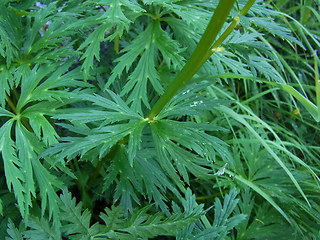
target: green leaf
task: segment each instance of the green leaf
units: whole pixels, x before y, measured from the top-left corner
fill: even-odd
[[[225,170],[227,174],[229,174],[233,176],[238,180],[254,190],[255,191],[270,203],[291,225],[292,222],[287,215],[272,198],[272,197],[260,188],[260,187],[244,178],[239,175],[235,175],[235,174],[228,170]]]
[[[16,148],[18,152],[18,156],[21,161],[22,164],[20,166],[23,172],[25,177],[24,179],[25,199],[25,204],[31,207],[32,207],[31,197],[36,197],[35,189],[35,185],[33,175],[33,168],[32,163],[36,157],[35,153],[33,152],[33,148],[32,146],[26,138],[24,134],[25,129],[20,122],[16,122],[17,125],[15,129],[16,144]]]
[[[142,14],[141,13],[146,11],[135,1],[127,0],[113,0],[109,1],[103,0],[99,0],[101,1],[97,1],[96,0],[97,4],[104,5],[108,5],[108,9],[107,10],[100,18],[102,20],[113,26],[117,27],[114,33],[108,37],[108,41],[114,39],[117,34],[120,38],[123,34],[124,30],[128,31],[133,19],[137,17]],[[133,17],[131,14],[131,20],[130,17],[125,12],[129,11],[133,13]],[[123,8],[127,9],[125,10],[127,11],[123,11]]]
[[[123,226],[124,220],[123,216],[124,214],[123,208],[119,206],[112,205],[111,208],[106,207],[103,212],[100,213],[99,217],[104,221],[105,225],[106,226],[105,231],[113,231],[113,230],[121,228]]]
[[[60,216],[63,223],[61,230],[63,234],[68,235],[74,240],[79,239],[84,239],[82,240],[88,239],[92,239],[97,232],[95,225],[90,227],[91,214],[88,209],[82,212],[82,203],[76,204],[76,199],[71,197],[71,193],[66,190],[68,189],[63,189],[63,193],[59,196],[62,202],[61,209],[61,214]]]
[[[148,205],[137,211],[133,212],[132,216],[127,221],[120,217],[123,213],[119,207],[112,207],[111,210],[107,208],[105,210],[107,214],[103,213],[100,216],[107,225],[105,229],[106,233],[104,234],[99,234],[100,237],[106,237],[118,239],[147,239],[158,236],[175,236],[175,234],[188,224],[193,223],[203,214],[202,205],[192,204],[194,196],[186,195],[186,200],[183,200],[183,205],[186,211],[172,214],[169,217],[165,217],[164,213],[160,212],[153,214],[147,213],[152,206]]]
[[[169,36],[168,32],[164,31],[161,27],[160,21],[154,21],[153,32],[153,41],[155,42],[156,46],[162,55],[163,59],[163,60],[170,70],[177,70],[181,69],[185,60],[181,55],[182,50],[178,42],[174,40]],[[153,88],[157,89],[155,86]]]
[[[72,93],[65,90],[56,90],[57,88],[62,87],[72,87],[85,86],[90,87],[86,84],[83,84],[79,81],[75,80],[81,78],[81,75],[78,68],[71,71],[67,72],[73,63],[73,61],[71,60],[65,63],[61,66],[58,64],[43,65],[39,66],[35,66],[30,73],[22,77],[22,81],[21,86],[22,90],[17,105],[17,111],[21,111],[24,106],[29,103],[33,101],[46,100],[48,101],[59,100],[74,96]],[[47,77],[46,81],[41,81],[46,77]]]
[[[5,68],[7,67],[3,65],[0,65],[0,79],[1,77],[0,86],[0,103],[2,107],[5,107],[6,102],[7,98],[7,94],[10,95],[10,91],[13,85],[14,87],[15,83],[14,74],[15,69],[12,67],[9,69]]]
[[[16,148],[15,144],[11,138],[11,130],[14,120],[10,120],[1,126],[0,131],[0,149],[3,161],[4,168],[4,172],[6,177],[6,180],[9,191],[13,190],[16,198],[18,202],[18,206],[22,216],[27,217],[28,208],[27,204],[30,203],[25,196],[26,191],[24,183],[26,177],[21,168],[23,163],[19,160],[16,152]]]
[[[81,67],[84,71],[85,77],[89,76],[90,69],[94,68],[93,67],[94,58],[98,61],[100,61],[100,45],[105,39],[106,32],[109,27],[110,29],[110,25],[106,24],[102,24],[94,30],[90,35],[81,45],[78,49],[78,51],[80,51],[85,48],[87,47],[87,48],[84,54],[82,55],[81,60],[85,59]]]
[[[117,185],[114,195],[114,203],[120,199],[120,204],[125,209],[123,210],[133,212],[132,203],[132,199],[137,203],[141,203],[136,194],[137,191],[141,193],[143,197],[148,199],[149,202],[154,201],[156,205],[160,207],[162,211],[168,213],[168,209],[166,195],[168,190],[175,194],[177,197],[181,197],[179,193],[173,184],[172,184],[155,159],[154,149],[144,149],[138,152],[134,160],[133,167],[129,163],[126,151],[127,150],[122,147],[116,150],[115,156],[107,170],[107,174],[104,179],[104,192],[116,181]]]
[[[197,30],[202,33],[204,32],[206,26],[207,26],[212,15],[212,11],[204,9],[204,8],[196,6],[198,4],[196,3],[191,3],[191,4],[187,2],[184,4],[182,0],[176,4],[174,4],[170,5],[169,9],[183,20],[186,24],[190,26],[195,30]]]
[[[124,48],[121,52],[121,53],[125,53],[114,61],[118,62],[117,63],[117,64],[113,70],[111,75],[105,87],[106,90],[115,80],[117,78],[121,76],[123,71],[126,69],[126,72],[128,72],[131,66],[138,56],[146,49],[151,49],[152,33],[153,25],[151,22],[144,31],[137,36],[131,43],[131,44]]]
[[[237,205],[239,200],[236,199],[237,193],[235,189],[232,189],[229,194],[225,195],[223,206],[218,198],[215,199],[214,212],[214,220],[212,224],[210,223],[205,215],[201,217],[201,222],[199,221],[195,224],[190,225],[179,233],[179,239],[184,239],[201,240],[210,239],[221,240],[226,238],[229,231],[242,222],[246,217],[245,215],[241,214],[231,216],[235,209]],[[197,205],[195,201],[194,201],[193,205]]]
[[[137,123],[135,127],[134,125],[133,131],[129,133],[128,152],[128,160],[130,165],[133,166],[135,157],[136,157],[137,153],[137,152],[140,148],[142,135],[142,132],[145,127],[147,123],[147,121],[143,121],[145,120],[138,122]]]
[[[189,177],[188,172],[199,178],[205,178],[211,171],[217,153],[224,159],[230,159],[230,155],[224,142],[213,136],[206,134],[203,130],[216,130],[214,126],[207,124],[198,124],[190,122],[181,122],[162,119],[164,120],[158,120],[151,123],[152,136],[154,141],[158,159],[160,165],[169,177],[173,179],[175,183],[179,188],[183,189],[182,183],[177,172],[182,176],[184,182],[189,183]]]
[[[6,240],[23,240],[22,234],[15,226],[12,220],[10,218],[8,221],[8,225],[7,232],[10,237],[11,238],[7,238],[6,236]]]
[[[242,216],[235,221],[232,221],[229,217],[236,207],[238,203],[239,199],[236,199],[237,193],[235,189],[232,189],[229,194],[226,195],[224,199],[224,203],[222,207],[220,200],[216,198],[214,206],[215,206],[215,212],[213,224],[214,226],[218,226],[225,225],[227,228],[229,230],[233,228],[241,222],[245,217],[246,216]]]
[[[26,110],[28,111],[24,111],[23,115],[29,119],[29,123],[39,140],[41,138],[46,145],[50,145],[54,144],[58,142],[57,139],[59,137],[54,128],[49,122],[45,116],[43,115],[45,114],[38,111],[30,111]]]
[[[290,170],[287,168],[282,159],[280,159],[265,140],[256,132],[242,116],[236,113],[232,110],[228,108],[224,107],[219,107],[219,111],[220,110],[226,114],[227,114],[248,128],[249,131],[257,138],[270,154],[274,159],[283,169],[290,178],[292,182],[308,204],[310,205],[310,204],[307,198],[300,185]],[[287,220],[289,219],[284,215]]]
[[[59,208],[58,204],[60,200],[59,199],[56,193],[55,186],[59,189],[63,188],[63,183],[55,176],[50,173],[40,162],[36,153],[43,152],[43,146],[36,137],[36,136],[26,130],[21,123],[18,122],[16,127],[17,147],[19,151],[19,155],[24,161],[24,165],[22,165],[26,175],[25,180],[26,185],[25,192],[34,194],[33,183],[34,185],[32,170],[33,172],[38,184],[40,190],[41,202],[41,211],[43,216],[47,207],[47,201],[49,201],[49,207],[48,205],[49,215],[49,220],[53,216],[54,223],[59,225]],[[28,145],[25,143],[29,143]]]
[[[115,155],[112,162],[110,166],[107,170],[108,174],[106,176],[104,180],[104,191],[116,180],[117,184],[113,197],[113,201],[115,204],[120,198],[120,204],[124,209],[124,210],[132,213],[133,209],[132,204],[132,198],[136,203],[141,204],[135,190],[138,189],[140,193],[143,191],[140,179],[135,177],[134,167],[129,164],[125,147],[120,145],[115,151]]]
[[[6,59],[6,64],[7,68],[9,68],[15,57],[18,55],[17,46],[15,42],[15,35],[11,26],[6,20],[7,19],[0,18],[0,40],[1,38],[0,45],[0,55],[4,58]]]
[[[300,41],[299,41],[294,37],[290,34],[292,32],[287,28],[282,26],[278,23],[275,22],[273,18],[269,17],[253,17],[249,19],[257,26],[265,29],[274,36],[277,36],[283,39],[283,40],[287,40],[289,42],[295,43],[299,45],[301,45]]]
[[[143,3],[147,5],[155,4],[167,6],[165,5],[168,4],[175,2],[182,1],[180,0],[143,0]]]
[[[0,215],[3,216],[3,205],[2,202],[3,204],[1,197],[0,200]]]
[[[120,52],[125,54],[116,59],[117,64],[113,70],[112,74],[108,80],[105,89],[114,82],[116,78],[120,77],[125,68],[127,72],[135,60],[141,55],[138,63],[134,70],[130,75],[126,84],[122,90],[121,95],[129,94],[127,102],[132,104],[133,109],[139,112],[142,112],[141,105],[141,101],[146,107],[150,108],[147,90],[148,92],[148,83],[149,81],[158,94],[163,94],[163,88],[159,80],[160,80],[159,75],[155,68],[156,64],[155,59],[158,54],[157,48],[162,55],[163,60],[169,68],[177,69],[181,67],[184,59],[179,53],[181,52],[178,43],[172,40],[164,30],[163,32],[159,21],[153,21],[148,24],[146,29],[143,33],[139,34],[137,38],[132,41],[133,42]]]
[[[0,108],[0,117],[14,117],[14,114],[1,107]]]
[[[147,84],[149,80],[154,88],[159,94],[163,94],[163,89],[159,81],[159,76],[155,68],[154,56],[155,54],[154,47],[155,46],[151,45],[143,53],[140,59],[138,64],[135,69],[129,77],[127,83],[121,91],[121,96],[131,92],[128,98],[127,102],[130,103],[132,102],[132,107],[142,113],[141,106],[141,100],[149,109],[150,107],[147,91],[148,92]]]
[[[206,110],[210,110],[214,107],[216,107],[224,103],[228,103],[227,101],[218,99],[208,98],[205,92],[207,87],[209,86],[209,82],[203,81],[203,82],[192,84],[183,89],[174,96],[159,113],[154,119],[173,118],[178,118],[184,116],[192,116],[199,115]]]
[[[23,235],[25,239],[34,240],[41,240],[45,239],[52,240],[61,240],[61,234],[60,234],[52,227],[48,221],[43,218],[39,219],[35,217],[31,217],[28,222],[28,226],[30,229],[24,232]]]

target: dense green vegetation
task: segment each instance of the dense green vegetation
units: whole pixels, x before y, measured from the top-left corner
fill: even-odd
[[[66,1],[0,0],[0,148],[2,164],[0,164],[0,238],[9,240],[64,239],[204,239],[320,239],[320,133],[319,129],[320,113],[319,61],[317,49],[320,49],[320,2],[316,0],[288,1],[236,0],[72,0]]]

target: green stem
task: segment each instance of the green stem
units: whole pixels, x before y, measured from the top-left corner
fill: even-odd
[[[255,2],[255,0],[249,0],[240,12],[241,15],[245,15],[250,9]]]
[[[19,96],[19,94],[15,86],[13,86],[13,92],[15,99],[16,102],[18,102]]]
[[[234,0],[220,0],[219,4],[206,29],[206,30],[196,48],[190,58],[184,66],[179,74],[169,86],[164,94],[160,98],[152,108],[148,114],[147,117],[151,122],[154,118],[182,86],[184,86],[210,57],[214,52],[221,51],[219,47],[223,42],[227,38],[237,25],[241,19],[237,15],[233,20],[233,21],[223,33],[216,41],[212,46],[212,44],[222,27],[234,3]],[[255,0],[249,0],[240,12],[241,15],[245,15],[249,10],[255,2]]]
[[[26,118],[22,117],[21,119],[21,123],[25,126],[23,127],[27,127],[26,128],[29,132],[33,132],[33,130],[29,123],[29,120]]]
[[[238,24],[240,21],[239,15],[238,17],[237,15],[233,20],[232,22],[219,38],[217,40],[212,47],[212,48],[216,48],[219,47],[230,34]]]
[[[230,34],[239,23],[240,21],[240,17],[238,16],[236,16],[233,20],[232,22],[219,38],[216,41],[213,45],[211,49],[207,52],[203,59],[202,58],[201,65],[202,65],[207,61],[214,52],[223,51],[219,47]],[[249,0],[242,10],[240,12],[241,15],[245,15],[249,10],[252,6],[254,4],[255,0]]]
[[[318,70],[319,58],[317,56],[317,52],[314,52],[314,75],[315,79],[316,95],[316,103],[318,110],[318,116],[320,120],[320,94],[319,77],[319,68]]]
[[[211,56],[214,52],[223,51],[223,48],[219,48],[219,47],[223,42],[229,35],[234,29],[240,21],[240,20],[239,16],[236,16],[233,20],[232,22],[219,38],[217,40],[213,45],[211,49],[208,51],[207,52],[201,61],[201,63],[199,64],[203,65]]]
[[[114,40],[114,49],[117,55],[119,52],[119,35],[117,34]]]
[[[16,112],[16,107],[12,100],[11,99],[8,95],[9,94],[6,94],[7,102],[10,107],[15,114]]]
[[[104,162],[108,159],[113,159],[117,151],[119,145],[117,144],[116,143],[110,150],[108,154],[104,157],[100,159],[95,168],[94,172],[90,178],[87,185],[87,188],[90,188],[98,176],[100,171],[102,167]]]
[[[220,0],[220,1],[201,39],[196,48],[187,62],[174,80],[169,86],[164,94],[160,98],[152,108],[147,116],[151,121],[155,117],[180,88],[186,84],[198,71],[202,65],[200,64],[203,57],[207,52],[209,50],[221,29],[230,11],[234,4],[235,0]]]

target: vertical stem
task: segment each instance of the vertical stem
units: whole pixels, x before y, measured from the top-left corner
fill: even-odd
[[[249,0],[240,12],[241,15],[245,15],[250,9],[254,3],[256,1],[254,0]]]
[[[316,103],[318,110],[318,117],[320,120],[320,94],[319,77],[319,68],[318,70],[319,58],[317,57],[317,53],[315,50],[314,55],[314,73],[315,79],[316,95]]]
[[[222,27],[235,1],[236,0],[220,0],[220,1],[209,23],[196,48],[187,62],[172,83],[171,83],[166,91],[160,98],[152,108],[146,117],[151,120],[157,115],[170,99],[174,96],[176,92],[190,80],[198,71],[202,65],[200,64],[203,57],[207,52],[216,38]]]
[[[117,55],[119,52],[119,35],[116,35],[115,39],[114,40],[114,49]]]
[[[16,107],[12,100],[11,99],[8,95],[7,93],[6,95],[6,99],[8,104],[14,113],[16,113]]]

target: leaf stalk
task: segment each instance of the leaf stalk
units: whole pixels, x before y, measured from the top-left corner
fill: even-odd
[[[240,21],[239,16],[236,16],[228,27],[216,41],[215,40],[232,8],[234,4],[235,0],[220,0],[220,1],[205,31],[196,48],[189,59],[184,66],[177,76],[169,86],[163,95],[159,99],[151,109],[147,115],[148,121],[153,121],[154,119],[163,108],[176,93],[179,89],[185,85],[198,71],[202,66],[210,57],[214,52],[222,50],[218,48],[229,35],[237,25]],[[247,13],[252,6],[256,0],[249,0],[244,7],[239,13],[243,15]]]
[[[200,63],[202,62],[203,57],[210,48],[212,44],[216,38],[222,27],[234,4],[235,0],[220,0],[218,5],[208,25],[197,46],[193,53],[177,76],[174,80],[169,86],[166,91],[159,99],[152,108],[146,117],[152,121],[153,119],[176,93],[179,89],[187,83],[198,71],[201,67]]]

